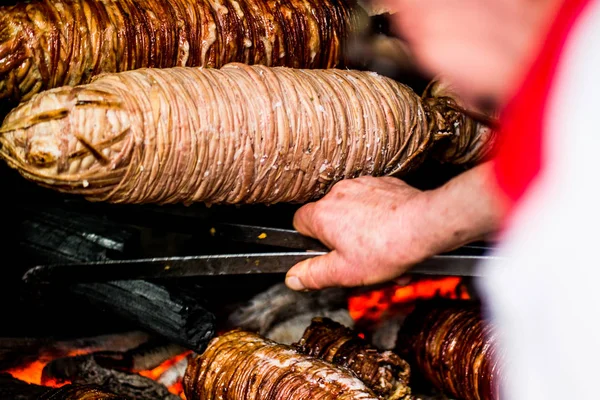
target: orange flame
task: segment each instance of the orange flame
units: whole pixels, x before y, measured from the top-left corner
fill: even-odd
[[[42,372],[47,363],[52,362],[52,358],[48,359],[42,358],[25,365],[3,371],[11,375],[15,378],[28,383],[52,387],[59,387],[72,383],[69,381],[45,380],[42,385]],[[191,351],[187,351],[163,362],[163,363],[151,370],[137,371],[138,374],[157,381],[165,371],[192,353]],[[183,386],[181,382],[177,382],[168,388],[169,391],[185,400],[185,396],[183,393]],[[67,356],[73,356],[89,354],[90,350],[80,349],[70,351]]]
[[[15,378],[31,384],[42,385],[42,372],[46,364],[53,360],[42,358],[25,365],[17,367],[4,371],[11,375]],[[62,381],[60,382],[52,380],[44,382],[44,386],[55,387],[60,387],[70,383],[69,381]],[[80,349],[69,351],[67,355],[69,357],[86,354],[88,354],[90,350]]]
[[[191,351],[187,351],[172,358],[167,360],[158,366],[151,370],[137,372],[141,375],[154,380],[158,380],[168,369],[174,366],[174,365],[188,356],[193,352]],[[183,386],[181,382],[177,382],[169,387],[168,386],[169,391],[174,394],[184,398],[183,393]]]
[[[470,299],[467,289],[462,285],[462,279],[459,277],[446,277],[439,279],[431,279],[416,281],[404,286],[398,285],[394,285],[381,289],[373,290],[368,292],[355,295],[349,298],[348,306],[351,317],[356,321],[363,320],[378,321],[396,305],[406,305],[418,300],[434,298]]]

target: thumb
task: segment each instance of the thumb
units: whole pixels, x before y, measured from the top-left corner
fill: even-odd
[[[342,258],[337,251],[334,250],[325,255],[312,258],[303,261],[297,264],[288,271],[285,282],[288,287],[293,290],[314,290],[343,285],[345,278],[344,267],[347,263]]]

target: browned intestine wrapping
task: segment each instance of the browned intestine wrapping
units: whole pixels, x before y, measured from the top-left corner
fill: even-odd
[[[495,112],[477,110],[470,106],[465,105],[460,99],[452,85],[446,79],[436,79],[431,82],[425,90],[422,96],[424,102],[429,103],[432,109],[439,114],[440,124],[440,134],[444,134],[444,138],[438,141],[437,145],[433,152],[435,158],[442,162],[469,167],[488,160],[492,158],[496,148],[497,134],[493,128],[498,128]],[[447,113],[451,113],[455,118],[447,118]],[[463,111],[457,115],[455,111]]]
[[[57,389],[50,389],[38,398],[38,400],[128,400],[128,397],[118,396],[102,390],[96,386],[86,385],[67,385]]]
[[[493,326],[482,318],[480,306],[469,302],[434,302],[420,304],[406,319],[399,335],[397,351],[404,356],[419,373],[430,383],[450,397],[465,400],[500,400],[503,358],[496,345],[497,341]]]
[[[95,75],[147,67],[164,68],[179,66],[219,67],[231,62],[300,68],[330,68],[342,65],[344,40],[365,21],[366,13],[352,0],[117,0],[110,1],[91,0],[34,0],[0,8],[0,99],[27,100],[34,94],[49,88],[87,83]]]
[[[300,354],[289,346],[282,345],[263,338],[257,334],[236,330],[224,334],[212,340],[203,354],[191,358],[184,379],[184,389],[187,400],[211,400],[215,399],[240,400],[256,400],[275,399],[300,400],[378,400],[377,396],[349,371],[319,359]]]
[[[22,104],[8,115],[0,129],[1,157],[28,179],[66,193],[84,195],[88,200],[118,203],[183,203],[204,202],[208,204],[273,203],[301,203],[321,197],[339,180],[361,176],[404,175],[420,165],[449,121],[456,121],[460,129],[462,114],[452,110],[441,111],[432,98],[425,104],[409,87],[374,73],[336,69],[316,70],[255,66],[233,63],[219,69],[190,68],[144,69],[100,76],[90,84],[49,90]]]
[[[306,330],[300,341],[293,346],[301,353],[316,357],[351,370],[371,389],[382,398],[389,400],[407,399],[411,392],[409,386],[410,368],[407,362],[391,351],[380,351],[372,346],[365,340],[359,337],[356,332],[330,319],[317,317]]]

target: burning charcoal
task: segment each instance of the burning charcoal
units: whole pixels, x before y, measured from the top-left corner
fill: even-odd
[[[501,355],[497,352],[495,334],[492,326],[483,320],[480,305],[472,302],[458,301],[430,301],[418,305],[406,319],[398,337],[397,351],[406,357],[427,382],[451,397],[466,400],[498,400],[500,396],[503,362]]]
[[[257,332],[264,336],[268,334],[276,325],[287,321],[300,315],[321,316],[331,311],[335,311],[347,308],[347,292],[343,289],[329,289],[307,293],[303,293],[290,290],[284,283],[279,283],[252,298],[248,303],[240,305],[228,317],[227,328],[240,328]],[[351,318],[343,318],[343,322],[353,323]]]
[[[180,398],[170,393],[166,387],[150,379],[143,376],[105,368],[99,365],[95,360],[93,354],[88,355],[77,356],[53,360],[44,367],[42,374],[42,383],[50,381],[68,381],[78,384],[94,384],[112,392],[132,399],[147,400],[180,400]],[[72,397],[64,397],[69,399]]]
[[[376,324],[371,339],[372,344],[377,348],[385,350],[393,350],[396,346],[397,337],[404,320],[404,316],[400,315],[385,319]]]
[[[354,372],[364,383],[380,396],[389,400],[408,399],[411,391],[408,385],[410,370],[408,363],[391,351],[380,351],[376,349],[350,329],[332,320],[323,318],[315,318],[305,332],[303,337],[295,346],[301,353],[320,358],[333,364],[348,368]]]
[[[128,398],[123,396],[119,396],[102,390],[96,386],[92,385],[69,385],[56,389],[50,390],[36,400],[131,400]]]
[[[176,344],[164,342],[160,340],[151,340],[135,348],[124,352],[116,351],[110,351],[94,352],[94,359],[101,367],[125,371],[136,371],[150,370],[155,368],[164,362],[180,354],[184,353],[186,349]]]
[[[218,399],[237,400],[261,400],[266,399],[311,400],[315,399],[326,400],[378,400],[376,395],[348,370],[319,359],[300,354],[291,347],[275,343],[256,334],[238,330],[234,330],[212,340],[204,353],[191,359],[184,380],[185,395],[188,400],[214,400]]]
[[[100,216],[58,207],[38,207],[20,206],[20,211],[24,217],[20,224],[18,235],[22,254],[29,258],[29,263],[65,263],[81,261],[101,261],[118,258],[123,258],[127,253],[129,245],[139,241],[139,233],[134,229],[110,223]]]
[[[36,400],[43,394],[48,391],[48,388],[42,386],[30,384],[12,377],[11,375],[4,373],[0,373],[0,399],[11,400]]]
[[[144,281],[136,280],[132,281],[120,281],[105,283],[89,283],[73,285],[72,291],[104,309],[110,310],[116,314],[142,327],[186,348],[196,351],[202,351],[215,332],[215,316],[205,308],[201,298],[202,288],[195,286],[177,285],[172,288]]]
[[[264,336],[267,338],[279,343],[291,345],[299,341],[303,335],[306,328],[315,317],[325,317],[345,325],[352,325],[353,321],[347,309],[342,309],[338,310],[332,311],[327,310],[318,312],[311,312],[299,315],[274,325]]]
[[[170,387],[182,381],[189,362],[188,356],[178,361],[169,368],[164,372],[160,376],[157,381],[167,387]]]
[[[141,345],[149,340],[149,334],[138,331],[129,332],[68,340],[58,341],[46,338],[0,338],[0,370],[7,370],[18,369],[41,359],[46,360],[69,356],[73,351],[82,352],[126,352]]]
[[[66,385],[57,389],[27,383],[14,378],[7,374],[0,374],[0,398],[8,400],[76,400],[131,400],[125,397],[115,395],[104,391],[95,386],[87,385],[82,386],[78,385]]]

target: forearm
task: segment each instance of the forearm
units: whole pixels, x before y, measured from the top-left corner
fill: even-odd
[[[432,255],[451,250],[471,242],[484,239],[498,231],[505,212],[499,193],[495,191],[492,167],[492,163],[488,162],[465,172],[451,180],[441,187],[424,193],[427,199],[425,213],[427,222],[424,241],[429,244],[428,255]]]

